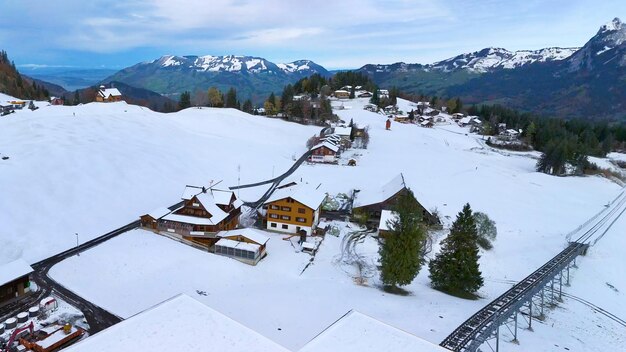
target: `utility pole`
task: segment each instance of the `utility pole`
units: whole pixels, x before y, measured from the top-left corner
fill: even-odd
[[[76,241],[77,245],[76,243],[77,252],[77,256],[80,256],[80,254],[78,250],[79,244],[79,234],[77,233],[75,233],[76,237]]]

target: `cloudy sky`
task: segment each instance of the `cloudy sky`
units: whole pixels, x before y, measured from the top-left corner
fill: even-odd
[[[605,23],[616,17],[626,17],[626,1],[622,0],[429,0],[357,0],[327,1],[307,0],[135,0],[115,1],[93,0],[1,0],[0,8],[0,48],[6,50],[17,65],[37,65],[122,68],[138,62],[152,60],[165,54],[188,55],[222,55],[231,54],[261,56],[275,62],[287,62],[304,58],[311,59],[329,68],[356,68],[368,63],[416,62],[429,63],[459,54],[491,46],[506,48],[510,50],[535,49],[552,46],[581,46]]]

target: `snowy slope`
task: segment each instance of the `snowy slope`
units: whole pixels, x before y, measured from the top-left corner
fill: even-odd
[[[31,263],[76,245],[76,232],[81,242],[115,229],[158,207],[171,205],[179,201],[185,184],[207,184],[212,180],[236,185],[240,165],[241,184],[270,178],[274,168],[277,173],[291,166],[293,157],[304,152],[306,138],[318,132],[319,128],[290,125],[286,134],[284,122],[268,119],[260,119],[236,110],[222,109],[190,109],[174,114],[161,114],[123,103],[109,104],[94,103],[75,107],[45,106],[35,111],[25,110],[0,118],[0,153],[11,158],[0,162],[0,183],[2,187],[0,202],[0,264],[22,257]]]
[[[341,237],[326,236],[312,266],[302,272],[311,257],[298,251],[280,235],[270,235],[267,258],[254,267],[188,247],[144,231],[132,231],[54,267],[50,275],[72,290],[123,317],[127,317],[176,294],[183,292],[287,347],[295,351],[351,308],[433,342],[438,342],[475,311],[508,288],[507,280],[523,278],[565,246],[565,234],[602,208],[620,190],[619,186],[599,177],[554,177],[534,172],[536,153],[510,153],[488,149],[477,137],[454,125],[439,126],[429,129],[394,123],[390,132],[384,129],[385,117],[362,110],[367,99],[344,102],[345,110],[337,111],[344,120],[370,126],[370,149],[358,151],[358,166],[304,165],[293,175],[319,185],[321,190],[332,193],[378,187],[402,172],[421,203],[430,209],[437,208],[448,226],[464,203],[469,202],[474,210],[485,211],[496,221],[499,233],[494,250],[482,254],[481,267],[485,280],[478,302],[461,300],[430,289],[426,268],[408,288],[410,296],[393,296],[380,291],[376,272],[377,244],[373,239],[358,245],[358,251],[370,264],[366,286],[358,286],[353,281],[354,268],[340,263]],[[234,112],[228,116],[204,110],[188,110],[174,115],[143,116],[136,110],[124,125],[128,131],[118,143],[122,144],[132,134],[140,134],[122,148],[117,146],[102,153],[113,160],[128,157],[128,163],[114,164],[128,169],[130,162],[153,188],[111,187],[108,179],[125,169],[113,172],[103,167],[90,175],[95,183],[108,183],[108,197],[100,198],[100,211],[110,216],[92,223],[111,223],[110,219],[140,213],[138,204],[160,205],[179,195],[181,189],[174,185],[189,180],[167,168],[187,169],[178,164],[202,168],[193,172],[194,176],[222,174],[236,176],[236,165],[241,164],[243,170],[259,170],[246,175],[246,180],[266,178],[277,159],[285,170],[290,154],[303,151],[303,143],[318,130],[259,117],[248,117]],[[553,350],[551,334],[556,334],[562,346],[580,346],[577,339],[591,339],[600,334],[595,325],[585,325],[585,332],[576,331],[575,340],[569,327],[550,327],[549,322],[536,327],[537,334],[527,338],[536,350]],[[218,167],[198,163],[199,158],[184,152],[193,144],[180,145],[182,136],[189,137],[189,129],[180,135],[172,126],[203,131],[192,143],[213,146],[235,139],[224,151],[234,150],[234,157],[222,158],[212,149],[206,159],[219,159]],[[105,129],[100,138],[107,136],[126,119],[122,109],[75,130]],[[579,316],[577,322],[583,323],[590,313],[587,308],[568,305],[566,318]],[[119,191],[134,195],[131,210],[111,200]],[[75,148],[69,145],[52,145],[55,162]],[[83,223],[89,208],[82,202],[84,209],[75,212],[76,222]],[[55,175],[69,165],[50,170],[46,177],[67,184]],[[600,317],[607,334],[618,335],[618,327],[609,325]],[[167,157],[159,156],[159,162],[150,162],[150,156],[167,152],[167,148],[173,149]],[[43,201],[60,208],[69,202],[51,199]],[[15,176],[11,179],[26,189],[29,180]],[[52,133],[61,139],[68,127],[63,126]],[[609,341],[586,350],[601,352]],[[401,109],[410,110],[411,103],[400,100]],[[28,224],[30,218],[21,217],[18,225]],[[616,314],[626,315],[615,303]],[[240,144],[242,140],[250,140],[249,148]],[[344,235],[351,230],[339,224]],[[19,198],[20,191],[12,191],[13,198]],[[44,219],[54,219],[52,211]],[[612,265],[619,265],[617,254]],[[94,142],[94,149],[104,144]],[[115,208],[105,211],[105,205]],[[54,232],[60,238],[63,232]]]

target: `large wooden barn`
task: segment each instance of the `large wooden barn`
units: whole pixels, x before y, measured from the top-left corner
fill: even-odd
[[[362,190],[356,193],[353,206],[353,215],[357,220],[365,217],[368,223],[379,225],[381,218],[382,210],[393,210],[401,196],[407,194],[409,190],[405,182],[403,174],[400,174],[379,189]],[[440,225],[439,219],[428,211],[416,198],[415,201],[421,210],[423,222],[429,225]]]

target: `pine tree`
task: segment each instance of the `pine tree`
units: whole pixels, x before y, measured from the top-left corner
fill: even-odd
[[[392,230],[390,234],[386,236],[379,250],[381,266],[381,280],[385,286],[395,288],[399,285],[406,285],[412,282],[419,272],[424,261],[422,248],[425,242],[426,236],[426,231],[421,223],[421,214],[419,206],[412,192],[409,189],[405,194],[401,195],[395,208],[397,217],[386,225]]]
[[[227,108],[236,108],[238,107],[237,100],[237,94],[235,88],[231,87],[228,91],[226,95],[225,102],[224,106]]]
[[[191,106],[191,101],[190,92],[188,91],[184,91],[180,96],[178,106],[180,110],[188,108]]]
[[[380,98],[379,94],[380,94],[379,90],[377,86],[374,86],[373,91],[372,97],[370,99],[370,103],[377,106],[380,106]]]
[[[479,267],[478,258],[479,260],[478,237],[475,222],[470,205],[466,204],[453,224],[448,237],[442,241],[442,246],[441,250],[429,264],[430,275],[432,286],[437,289],[456,295],[473,295],[483,284],[483,280]]]
[[[242,107],[242,111],[243,111],[247,113],[252,113],[253,107],[252,103],[250,99],[248,99],[243,103]]]

